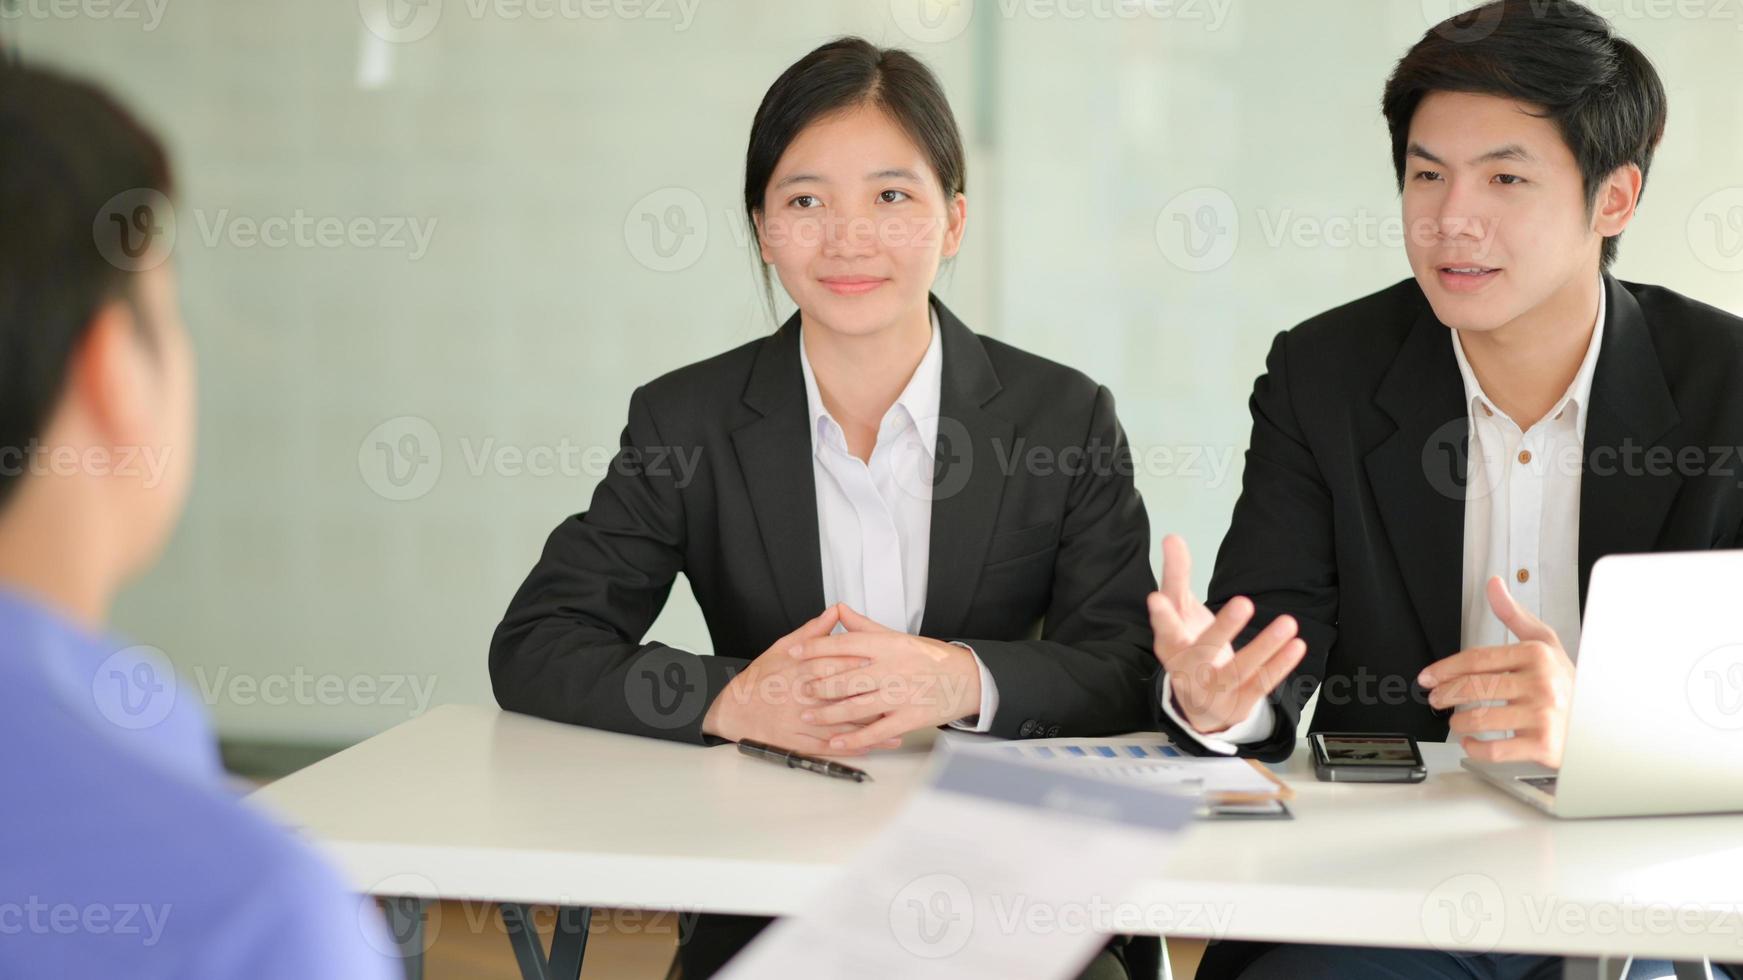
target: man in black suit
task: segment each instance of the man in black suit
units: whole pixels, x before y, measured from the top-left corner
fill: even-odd
[[[1661,288],[1623,283],[1606,274],[1634,212],[1667,117],[1664,89],[1648,60],[1586,7],[1563,0],[1505,0],[1432,28],[1397,66],[1384,96],[1414,278],[1312,319],[1277,338],[1251,399],[1253,426],[1242,491],[1214,570],[1208,607],[1191,596],[1187,548],[1177,537],[1165,541],[1163,587],[1150,601],[1157,653],[1159,722],[1190,749],[1280,760],[1292,753],[1300,710],[1318,688],[1313,730],[1406,733],[1426,741],[1458,737],[1472,758],[1559,765],[1586,590],[1594,562],[1608,554],[1740,547],[1743,533],[1743,320]],[[1224,943],[1212,947],[1200,976],[1531,976],[1560,973],[1557,959]]]

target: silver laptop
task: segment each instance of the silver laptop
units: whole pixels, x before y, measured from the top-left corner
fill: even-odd
[[[1463,763],[1464,767],[1520,799],[1559,817],[1601,817],[1743,811],[1743,550],[1606,557],[1595,565],[1589,588],[1563,762],[1559,771],[1532,764]]]

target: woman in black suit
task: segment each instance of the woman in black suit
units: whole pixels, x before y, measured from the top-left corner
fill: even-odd
[[[744,201],[765,267],[772,267],[799,311],[772,335],[654,380],[633,392],[621,452],[585,511],[560,524],[499,625],[489,651],[493,688],[502,707],[571,723],[705,744],[748,737],[805,751],[847,755],[894,745],[909,731],[946,724],[1013,738],[1122,733],[1151,727],[1153,658],[1145,601],[1156,586],[1148,560],[1148,526],[1110,393],[1078,372],[973,333],[930,293],[941,262],[957,253],[966,226],[965,163],[957,125],[935,77],[912,56],[850,38],[826,44],[789,68],[768,92],[752,124]],[[680,571],[687,577],[711,632],[712,657],[643,640]],[[686,977],[705,976],[755,930],[707,916],[684,945]]]

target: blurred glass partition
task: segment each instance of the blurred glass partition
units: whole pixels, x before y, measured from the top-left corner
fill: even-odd
[[[784,67],[821,41],[846,32],[917,51],[941,74],[969,141],[969,236],[938,290],[974,329],[1079,367],[1115,390],[1155,532],[1188,535],[1202,588],[1238,489],[1250,387],[1275,332],[1408,275],[1379,94],[1393,60],[1453,3],[1364,0],[1288,3],[1247,0],[367,0],[315,5],[209,0],[5,0],[0,35],[24,57],[102,79],[167,135],[181,176],[174,256],[202,366],[201,444],[192,506],[162,565],[126,596],[117,626],[167,653],[231,737],[342,741],[377,732],[436,702],[491,702],[485,659],[488,636],[552,526],[583,508],[617,444],[630,392],[644,380],[772,330],[741,211],[743,145],[760,95]],[[1743,313],[1743,24],[1730,5],[1616,3],[1595,3],[1656,60],[1670,88],[1672,125],[1617,270]],[[684,586],[650,635],[704,652],[708,634]]]

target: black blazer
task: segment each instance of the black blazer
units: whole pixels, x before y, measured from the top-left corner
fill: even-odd
[[[633,392],[620,455],[593,494],[591,508],[558,525],[495,632],[488,659],[494,691],[503,708],[597,728],[701,743],[705,709],[739,669],[824,607],[812,447],[795,315],[778,332],[658,379]],[[1121,733],[1150,727],[1151,707],[1146,680],[1154,668],[1144,599],[1154,588],[1145,511],[1133,484],[1131,457],[1108,390],[1075,371],[975,334],[934,299],[940,323],[943,362],[927,598],[921,634],[970,644],[991,673],[1000,694],[992,732],[1007,737]],[[708,624],[714,656],[700,656],[643,639],[681,571],[688,580]],[[1061,463],[1031,466],[1038,449]]]
[[[1243,752],[1274,761],[1292,752],[1300,709],[1316,686],[1322,694],[1309,728],[1316,731],[1397,731],[1430,741],[1446,740],[1450,711],[1434,711],[1414,679],[1423,667],[1460,649],[1468,407],[1449,335],[1413,279],[1307,321],[1277,338],[1250,401],[1253,426],[1241,492],[1210,583],[1210,604],[1217,607],[1237,595],[1251,596],[1258,610],[1241,643],[1284,612],[1297,618],[1309,650],[1292,678],[1272,696],[1275,736]],[[1579,563],[1582,611],[1593,564],[1607,554],[1743,547],[1743,341],[1743,320],[1665,289],[1606,279],[1607,317],[1588,410],[1581,495]]]

